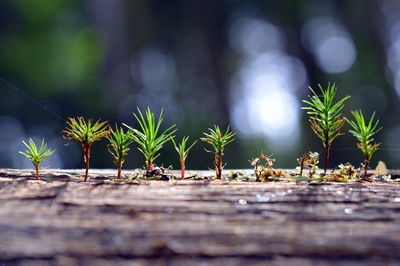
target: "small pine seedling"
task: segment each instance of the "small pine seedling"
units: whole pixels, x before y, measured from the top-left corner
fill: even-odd
[[[159,134],[161,124],[163,120],[163,108],[161,111],[157,121],[156,120],[154,115],[148,106],[145,114],[145,118],[139,108],[138,109],[139,115],[134,114],[134,115],[140,126],[140,130],[131,127],[125,124],[124,125],[129,129],[133,139],[139,146],[138,149],[145,157],[146,171],[146,175],[151,175],[154,162],[156,158],[160,156],[159,152],[165,143],[171,140],[176,136],[172,135],[176,132],[175,125],[171,126],[161,133]]]
[[[364,155],[364,176],[367,177],[367,171],[373,154],[379,149],[380,143],[373,143],[374,140],[373,137],[376,134],[383,128],[381,127],[378,128],[379,120],[374,121],[375,115],[375,111],[372,115],[368,123],[367,124],[361,111],[351,111],[352,114],[355,120],[355,121],[345,118],[345,119],[352,128],[353,130],[348,131],[353,134],[354,138],[355,136],[359,142],[357,146],[362,152]]]
[[[39,164],[46,158],[50,156],[54,153],[55,150],[47,149],[47,143],[46,145],[43,138],[39,149],[39,151],[37,147],[37,146],[33,140],[29,138],[29,144],[27,144],[24,140],[23,143],[27,148],[28,149],[24,152],[20,151],[18,152],[23,155],[29,159],[32,163],[34,166],[36,173],[36,179],[40,179],[39,174]]]
[[[84,156],[83,156],[86,167],[85,176],[84,181],[86,182],[88,178],[89,164],[90,159],[91,149],[93,142],[98,141],[105,137],[109,134],[108,126],[106,121],[102,122],[98,119],[94,124],[92,118],[87,121],[82,117],[73,118],[69,117],[67,123],[67,127],[63,132],[65,133],[64,138],[74,140],[81,143],[83,150]]]
[[[310,87],[309,88],[313,94],[313,96],[309,96],[309,100],[304,100],[302,101],[310,106],[302,107],[302,109],[307,110],[307,113],[310,117],[309,121],[313,131],[322,141],[325,150],[324,171],[325,176],[327,171],[332,143],[337,137],[344,134],[341,129],[345,121],[340,113],[344,106],[345,101],[351,97],[347,96],[335,103],[333,102],[337,91],[337,87],[328,83],[327,89],[325,91],[320,84],[318,85],[322,94],[322,100],[314,90]]]
[[[189,138],[187,135],[187,137],[183,137],[180,143],[177,145],[173,138],[172,140],[174,145],[174,146],[179,155],[181,170],[181,179],[184,179],[185,173],[185,164],[188,154],[190,150],[197,142],[197,140],[192,143],[188,148],[187,146],[187,142]]]
[[[206,149],[205,148],[206,152],[214,153],[214,162],[216,173],[216,177],[217,179],[221,179],[222,173],[222,171],[224,167],[222,159],[224,152],[225,146],[232,142],[234,139],[235,132],[231,132],[229,125],[225,133],[223,134],[218,126],[214,125],[214,129],[209,128],[209,133],[202,133],[206,136],[200,139],[212,145],[214,151],[211,151]]]
[[[110,127],[110,130],[109,128],[110,133],[106,136],[109,142],[108,146],[108,150],[110,153],[114,158],[114,163],[116,164],[117,168],[117,178],[120,179],[121,175],[122,167],[125,161],[125,158],[129,150],[129,145],[132,144],[133,140],[132,135],[128,132],[124,132],[123,128],[116,125],[115,130]]]

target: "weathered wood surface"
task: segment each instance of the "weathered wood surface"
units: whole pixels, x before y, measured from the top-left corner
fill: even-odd
[[[400,265],[400,183],[321,184],[317,185],[286,183],[241,183],[217,181],[135,181],[129,184],[106,183],[104,179],[116,174],[109,171],[92,171],[91,183],[80,183],[82,171],[46,170],[43,175],[44,180],[39,181],[31,179],[32,171],[0,170],[0,261],[6,265],[226,265]]]

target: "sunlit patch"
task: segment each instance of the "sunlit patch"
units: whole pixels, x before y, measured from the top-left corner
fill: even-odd
[[[400,98],[400,71],[395,73],[394,74],[394,86],[397,94]]]
[[[393,72],[397,72],[400,66],[400,37],[391,43],[389,48],[387,51],[387,57],[388,65],[391,71]]]
[[[350,39],[343,37],[339,36],[335,36],[327,39],[323,40],[317,48],[316,55],[319,64],[324,72],[333,73],[339,73],[347,71],[353,64],[355,60],[356,55],[356,51],[354,45]]]
[[[262,19],[247,17],[241,18],[232,24],[229,30],[229,42],[232,48],[236,51],[244,54],[250,56],[256,56],[261,53],[271,49],[283,49],[284,47],[283,37],[281,33],[275,26],[268,22]]]
[[[325,72],[330,73],[340,73],[348,71],[354,63],[356,59],[356,50],[351,37],[344,28],[332,19],[328,17],[319,17],[317,18],[313,18],[306,23],[302,31],[302,36],[303,46],[308,49],[314,56],[315,60],[320,68]]]
[[[283,152],[291,148],[297,143],[299,135],[299,103],[296,97],[295,93],[306,81],[306,73],[303,65],[298,59],[288,56],[281,51],[271,50],[246,61],[241,69],[231,81],[232,97],[232,113],[233,125],[243,137],[252,137],[259,136],[267,138],[270,144],[270,148]]]

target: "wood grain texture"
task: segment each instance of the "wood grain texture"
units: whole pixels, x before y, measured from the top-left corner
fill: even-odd
[[[210,265],[336,265],[400,265],[400,183],[368,183],[344,184],[326,183],[315,185],[288,183],[247,183],[216,181],[134,181],[128,184],[108,183],[107,179],[115,175],[115,170],[91,170],[91,182],[82,183],[82,170],[47,170],[43,172],[43,180],[32,180],[32,171],[0,169],[0,261],[7,265]]]

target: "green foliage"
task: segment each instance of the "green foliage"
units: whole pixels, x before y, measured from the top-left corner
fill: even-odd
[[[175,149],[178,153],[181,161],[185,161],[191,148],[195,147],[194,146],[197,142],[197,140],[192,143],[188,148],[187,146],[187,142],[189,138],[188,135],[187,137],[183,137],[180,143],[178,144],[177,145],[174,139],[172,139]]]
[[[174,145],[174,146],[179,155],[180,159],[181,171],[181,178],[183,179],[185,175],[185,162],[187,158],[188,154],[190,150],[197,142],[197,140],[192,143],[188,148],[187,146],[187,142],[189,138],[188,136],[182,138],[181,143],[180,143],[177,145],[173,138],[172,140]]]
[[[121,176],[121,169],[125,161],[125,158],[129,150],[129,145],[132,144],[133,140],[132,136],[129,132],[125,132],[123,128],[119,127],[116,124],[115,129],[115,130],[110,127],[110,133],[106,136],[110,144],[108,146],[108,150],[110,153],[114,158],[114,162],[117,166],[118,172],[118,178],[122,177]]]
[[[32,139],[29,139],[29,144],[27,144],[24,140],[23,143],[27,148],[28,149],[24,152],[20,151],[18,152],[23,155],[29,159],[35,167],[38,167],[41,162],[46,158],[50,156],[54,153],[55,150],[47,149],[47,143],[46,145],[43,138],[42,141],[39,149],[38,149],[36,144],[35,143]]]
[[[227,144],[231,143],[234,139],[233,136],[237,133],[233,132],[230,132],[230,128],[229,126],[224,134],[223,135],[219,127],[219,126],[214,125],[214,129],[209,128],[209,133],[203,133],[206,137],[201,138],[201,140],[206,142],[212,145],[216,154],[218,152],[223,152],[224,149]]]
[[[50,156],[54,153],[55,150],[47,149],[47,143],[46,145],[43,138],[40,146],[39,149],[35,143],[32,139],[29,139],[29,144],[27,144],[24,140],[23,143],[27,148],[28,149],[24,152],[20,151],[18,152],[23,155],[29,159],[31,161],[35,168],[36,172],[36,178],[39,179],[39,164],[46,158]]]
[[[351,111],[352,114],[355,120],[355,121],[345,118],[348,123],[353,129],[348,131],[353,134],[353,136],[357,138],[359,142],[357,146],[366,156],[372,156],[379,148],[380,144],[372,143],[374,141],[373,136],[379,132],[383,128],[381,127],[378,128],[379,120],[374,121],[375,115],[375,111],[372,115],[369,122],[367,124],[361,111]]]
[[[74,140],[80,142],[82,146],[84,155],[84,161],[86,165],[85,177],[84,181],[87,181],[88,175],[90,157],[91,149],[93,142],[98,141],[105,137],[109,134],[108,126],[106,121],[102,122],[98,119],[94,124],[92,118],[87,121],[82,117],[77,117],[77,119],[69,117],[67,123],[67,127],[63,132],[65,133],[64,138]]]
[[[353,129],[348,131],[353,134],[354,138],[355,136],[359,142],[356,146],[361,150],[365,157],[364,168],[365,166],[365,173],[367,172],[368,166],[373,154],[379,149],[380,143],[373,143],[374,139],[373,136],[379,132],[383,127],[378,127],[379,119],[375,121],[375,111],[372,115],[368,123],[366,123],[365,119],[361,111],[351,111],[352,114],[355,120],[354,121],[347,118],[344,118],[347,122]]]
[[[10,17],[19,18],[18,30],[10,30],[2,34],[2,43],[0,47],[1,71],[17,73],[19,79],[30,85],[30,92],[35,95],[65,99],[68,94],[68,100],[72,100],[78,97],[85,100],[85,105],[89,101],[96,102],[102,95],[97,92],[98,82],[94,77],[101,73],[102,48],[97,38],[95,30],[88,21],[77,19],[76,15],[67,16],[73,20],[61,22],[59,19],[66,10],[77,10],[82,7],[78,1],[51,1],[45,0],[36,3],[26,0],[21,1],[3,1],[2,9],[11,10]]]
[[[148,106],[144,117],[139,108],[138,109],[139,115],[134,114],[134,115],[140,126],[140,130],[131,127],[125,124],[124,125],[130,130],[133,140],[139,145],[138,150],[144,155],[146,163],[146,167],[147,173],[151,172],[152,165],[155,159],[160,156],[159,149],[160,151],[164,144],[171,140],[176,136],[172,135],[176,132],[175,125],[173,125],[168,128],[161,133],[159,133],[161,124],[163,120],[163,108],[157,120],[157,122],[154,115]]]
[[[328,83],[327,89],[325,91],[320,84],[318,85],[322,94],[321,98],[310,86],[309,88],[314,95],[309,96],[309,100],[303,100],[304,103],[309,105],[306,107],[302,107],[302,109],[307,110],[307,114],[310,116],[309,121],[313,131],[321,140],[325,149],[325,175],[328,164],[330,148],[334,139],[343,134],[341,129],[345,121],[342,116],[341,111],[343,109],[345,101],[351,97],[347,96],[335,103],[334,100],[337,91],[337,87]]]
[[[235,139],[233,138],[236,133],[230,131],[230,127],[228,126],[226,131],[223,134],[218,126],[214,125],[214,129],[209,128],[209,133],[202,133],[206,136],[205,137],[201,138],[201,140],[208,143],[213,147],[214,151],[206,150],[208,152],[214,153],[214,162],[216,170],[216,175],[217,179],[221,179],[222,171],[223,169],[222,158],[225,147]]]
[[[75,140],[81,143],[86,143],[91,144],[96,141],[98,141],[107,136],[109,132],[108,130],[107,121],[101,122],[98,119],[94,124],[92,118],[87,121],[82,117],[73,118],[69,117],[67,123],[67,128],[63,132],[67,135],[63,135],[65,139],[70,139]]]

